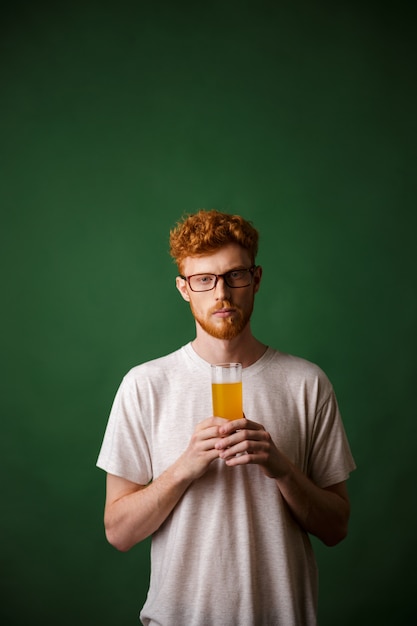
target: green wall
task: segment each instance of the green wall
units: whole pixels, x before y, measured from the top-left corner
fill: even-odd
[[[175,349],[193,337],[192,318],[174,286],[175,269],[168,255],[168,230],[186,212],[213,207],[243,214],[260,229],[264,280],[253,319],[254,332],[268,344],[318,362],[334,383],[358,469],[349,482],[353,513],[349,538],[333,550],[316,545],[321,574],[320,609],[321,626],[415,623],[414,584],[410,576],[416,557],[415,421],[416,225],[416,50],[412,3],[303,1],[177,2],[17,2],[3,9],[0,64],[2,317],[2,512],[1,517],[3,590],[0,616],[8,626],[28,624],[135,624],[148,586],[148,542],[122,555],[107,545],[103,532],[104,473],[94,467],[113,397],[123,374],[133,365]]]

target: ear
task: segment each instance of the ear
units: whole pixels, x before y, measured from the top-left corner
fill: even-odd
[[[257,266],[255,270],[253,279],[254,283],[254,293],[257,293],[260,287],[261,280],[262,276],[262,268],[261,266]]]
[[[182,297],[185,301],[189,302],[190,300],[187,284],[186,280],[185,280],[179,276],[177,276],[176,279],[176,286]]]

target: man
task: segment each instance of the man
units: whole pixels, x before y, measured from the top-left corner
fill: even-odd
[[[108,541],[123,552],[152,534],[150,589],[140,616],[143,625],[180,626],[307,626],[316,624],[317,602],[317,578],[315,561],[308,535],[313,534],[331,547],[346,537],[350,506],[345,483],[354,465],[330,382],[317,366],[299,358],[280,353],[258,341],[251,332],[250,320],[256,294],[260,288],[262,269],[255,264],[259,235],[251,223],[240,217],[214,211],[200,211],[179,223],[170,233],[171,253],[180,271],[175,283],[181,296],[190,306],[196,323],[196,339],[173,353],[134,368],[126,375],[116,395],[97,465],[108,472],[104,524]],[[239,362],[243,365],[244,419],[228,421],[212,415],[210,363]]]

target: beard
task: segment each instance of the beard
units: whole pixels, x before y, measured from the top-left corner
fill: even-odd
[[[248,310],[245,311],[239,307],[226,300],[219,303],[209,311],[205,317],[197,313],[190,302],[191,311],[195,319],[205,332],[215,338],[225,340],[231,340],[238,336],[243,330],[249,321],[253,310],[253,301]],[[217,311],[224,308],[233,308],[234,312],[233,315],[213,321],[213,314]]]

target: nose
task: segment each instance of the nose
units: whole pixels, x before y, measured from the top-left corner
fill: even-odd
[[[230,289],[226,283],[224,279],[225,278],[220,276],[217,278],[217,282],[215,288],[216,299],[221,300],[229,299],[230,293]]]

